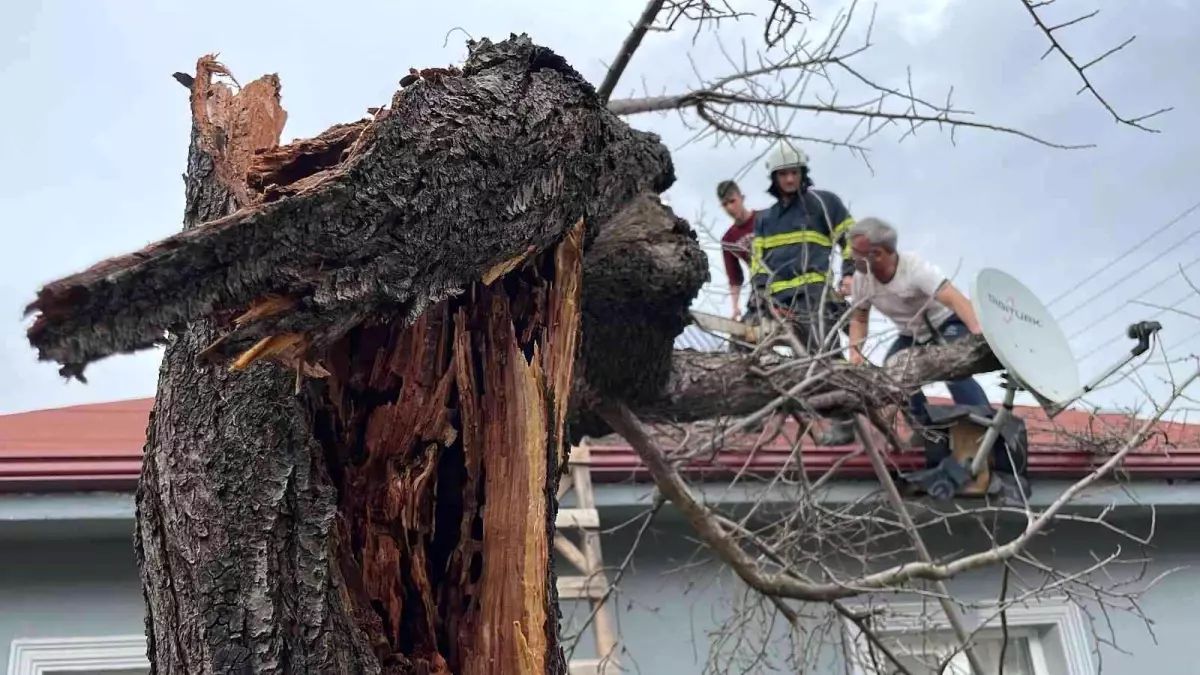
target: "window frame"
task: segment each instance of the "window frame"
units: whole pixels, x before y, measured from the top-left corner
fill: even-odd
[[[146,655],[146,638],[142,635],[123,635],[119,636],[35,638],[18,638],[11,642],[7,675],[52,675],[56,673],[91,670],[110,670],[149,669],[151,665]]]
[[[1029,639],[1030,654],[1036,665],[1055,675],[1097,675],[1091,655],[1091,643],[1080,607],[1068,599],[1055,597],[1006,608],[1007,623],[1010,630],[1018,630]],[[930,602],[888,603],[888,613],[875,615],[875,632],[882,637],[902,633],[953,631],[942,610]],[[983,630],[991,633],[1000,629],[995,603],[988,603],[964,613],[968,629],[974,629],[991,617],[991,622]],[[851,619],[843,617],[843,629],[846,633],[848,653],[856,655],[867,654],[870,644],[859,628]],[[871,675],[864,665],[857,661],[849,664],[852,675]],[[880,607],[859,604],[848,607],[853,612],[867,612]]]

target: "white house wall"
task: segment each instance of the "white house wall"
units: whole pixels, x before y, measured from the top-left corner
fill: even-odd
[[[680,675],[706,672],[712,635],[728,635],[724,628],[733,613],[732,605],[753,597],[729,571],[709,561],[677,520],[644,535],[614,602],[622,644],[620,664],[633,672]],[[1101,644],[1098,652],[1086,655],[1095,671],[1111,675],[1196,675],[1200,670],[1194,651],[1199,628],[1200,570],[1193,568],[1170,573],[1142,596],[1140,606],[1152,623],[1153,638],[1143,620],[1130,612],[1115,612],[1104,618],[1093,603],[1085,606],[1096,618],[1102,639],[1115,641],[1116,646]],[[816,618],[808,626],[809,634],[792,643],[779,623],[766,661],[744,671],[728,661],[736,651],[741,664],[762,645],[763,626],[771,612],[759,609],[739,634],[747,641],[738,651],[727,637],[717,653],[723,660],[723,673],[811,672],[825,674],[845,673],[841,625],[824,607],[808,606],[800,611]],[[1144,576],[1147,581],[1170,569],[1200,563],[1200,541],[1193,536],[1193,517],[1159,518],[1153,549],[1142,553],[1125,541],[1125,557],[1151,556],[1153,560]],[[1102,535],[1097,528],[1060,527],[1040,543],[1036,553],[1062,571],[1079,569],[1112,552],[1116,539]],[[1001,586],[998,568],[972,573],[950,583],[952,593],[965,600],[995,599]],[[605,563],[610,566],[619,565],[629,551],[635,526],[603,538]],[[931,536],[927,539],[935,556],[976,545],[982,540],[960,535],[956,537]],[[563,607],[569,634],[587,613],[584,607]],[[1140,569],[1129,565],[1109,567],[1109,575],[1127,579]],[[594,648],[586,632],[576,655],[589,656]],[[1146,532],[1150,521],[1144,518],[1131,528]],[[1032,584],[1034,576],[1028,568],[1021,568],[1023,580]],[[894,602],[916,601],[912,596],[887,599]],[[1021,583],[1010,578],[1010,590]],[[608,528],[621,523],[616,521],[603,523]]]
[[[75,528],[76,538],[66,538],[67,529],[52,531],[52,538],[36,537],[29,530],[0,542],[0,673],[7,673],[9,648],[15,639],[125,636],[143,633],[142,601],[131,543],[131,522],[120,527],[108,523],[81,540],[85,528]],[[679,675],[701,673],[710,655],[710,634],[731,615],[733,603],[747,596],[742,586],[687,539],[687,531],[677,517],[668,517],[645,535],[614,601],[623,650],[619,657],[627,672]],[[1119,675],[1193,675],[1200,672],[1194,649],[1200,629],[1200,570],[1185,569],[1165,578],[1142,598],[1141,607],[1153,623],[1157,646],[1141,620],[1126,612],[1110,616],[1117,643],[1127,654],[1109,646],[1099,647],[1105,673]],[[845,673],[840,658],[840,625],[828,620],[828,630],[816,637],[807,636],[791,651],[784,636],[769,642],[773,649],[769,663],[727,670],[732,673],[796,672],[784,659],[797,654],[818,673]],[[1200,562],[1200,541],[1194,535],[1194,517],[1172,515],[1158,518],[1154,548],[1146,553],[1154,559],[1149,576]],[[1075,569],[1112,550],[1113,538],[1076,527],[1057,530],[1038,547],[1042,558],[1052,558],[1059,569]],[[954,593],[969,598],[994,598],[1000,586],[996,570],[972,574],[953,583]],[[602,537],[606,564],[617,566],[630,548],[632,531],[628,528]],[[967,538],[931,538],[935,554],[975,544]],[[761,641],[762,627],[754,622],[740,634]],[[585,638],[576,656],[587,657],[593,647]],[[602,513],[605,528],[618,525],[621,520]],[[573,608],[564,607],[569,630]],[[824,608],[809,607],[807,613],[818,616]],[[1150,521],[1143,516],[1140,527],[1147,530]],[[560,560],[557,567],[566,574],[568,567]],[[1138,554],[1127,545],[1127,555]]]
[[[132,531],[119,538],[91,539],[43,539],[25,538],[0,541],[0,673],[10,673],[8,662],[13,641],[24,638],[72,638],[119,637],[144,634],[142,597],[132,544]]]

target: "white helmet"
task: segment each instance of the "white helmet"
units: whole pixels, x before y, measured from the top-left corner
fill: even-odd
[[[766,163],[766,167],[769,175],[773,175],[777,171],[788,169],[798,169],[808,166],[808,156],[802,151],[794,148],[786,143],[781,143],[778,149],[771,154]]]

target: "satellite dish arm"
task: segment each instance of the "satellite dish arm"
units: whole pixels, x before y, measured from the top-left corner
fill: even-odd
[[[1128,354],[1113,365],[1087,383],[1078,391],[1063,401],[1057,402],[1046,408],[1046,412],[1051,419],[1064,410],[1070,405],[1097,388],[1105,381],[1136,358],[1149,351],[1153,337],[1163,328],[1159,322],[1149,321],[1143,321],[1129,326],[1127,330],[1127,337],[1138,341]]]

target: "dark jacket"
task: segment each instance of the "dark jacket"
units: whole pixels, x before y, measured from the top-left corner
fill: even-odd
[[[854,274],[846,234],[855,222],[841,199],[832,192],[808,188],[786,204],[781,199],[768,209],[756,214],[751,261],[752,284],[758,292],[766,292],[778,302],[786,303],[799,291],[812,284],[824,284],[829,274],[833,244],[840,246],[843,274]]]

